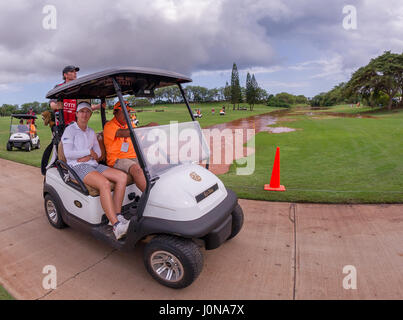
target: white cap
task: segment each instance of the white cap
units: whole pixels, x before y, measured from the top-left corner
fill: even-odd
[[[92,113],[92,110],[91,105],[87,102],[80,102],[77,107],[77,111],[75,112],[78,112],[83,109],[86,108],[90,110]]]

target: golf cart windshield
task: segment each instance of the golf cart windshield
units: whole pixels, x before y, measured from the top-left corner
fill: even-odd
[[[184,163],[199,163],[209,158],[209,149],[200,127],[199,123],[195,121],[181,123],[173,122],[169,125],[164,125],[156,127],[151,127],[137,128],[133,130],[143,154],[151,179],[156,177],[160,174],[167,170]]]
[[[30,130],[28,125],[20,124],[16,125],[11,125],[10,132],[11,134],[20,133],[29,133]]]

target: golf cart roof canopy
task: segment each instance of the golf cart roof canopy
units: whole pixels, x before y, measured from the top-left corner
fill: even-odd
[[[37,116],[33,115],[25,114],[12,114],[11,117],[19,119],[37,119]]]
[[[85,76],[56,87],[48,92],[46,98],[51,99],[96,99],[117,97],[112,79],[115,78],[121,88],[122,95],[132,94],[138,97],[153,97],[154,89],[192,81],[191,79],[181,74],[163,70],[146,68],[139,68],[130,67],[126,68],[120,68],[110,69]]]

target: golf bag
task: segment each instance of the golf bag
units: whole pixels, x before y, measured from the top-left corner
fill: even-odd
[[[42,175],[46,175],[46,171],[49,166],[49,160],[53,151],[53,154],[51,164],[53,164],[57,156],[59,142],[60,142],[66,126],[65,126],[63,110],[57,110],[54,112],[55,120],[55,125],[51,128],[52,132],[52,140],[50,144],[46,148],[43,154],[41,161],[41,171]]]

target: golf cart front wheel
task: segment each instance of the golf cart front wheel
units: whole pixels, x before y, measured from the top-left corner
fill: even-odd
[[[244,216],[243,211],[240,205],[238,203],[237,205],[233,211],[232,214],[232,229],[231,234],[227,240],[228,240],[234,237],[239,233],[242,228],[244,220]]]
[[[46,215],[49,221],[52,226],[58,229],[62,229],[66,227],[66,225],[63,220],[60,211],[60,209],[58,204],[53,198],[50,194],[46,194],[44,201]]]
[[[203,257],[200,248],[192,240],[168,235],[161,235],[153,238],[146,246],[144,250],[144,262],[147,270],[155,280],[168,287],[177,289],[186,287],[193,283],[200,273],[203,266]]]
[[[12,151],[12,146],[10,142],[8,142],[7,145],[7,151]]]
[[[40,140],[38,140],[38,142],[36,146],[37,149],[40,149]]]
[[[32,147],[31,146],[30,142],[26,142],[24,147],[25,149],[25,151],[30,152]]]

